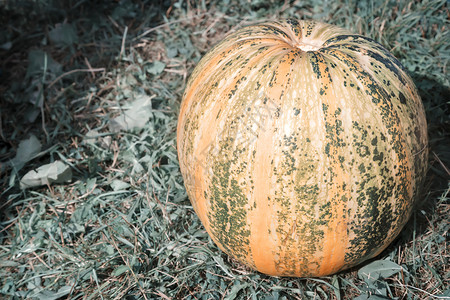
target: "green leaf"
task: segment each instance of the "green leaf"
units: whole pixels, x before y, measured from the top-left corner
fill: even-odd
[[[166,51],[168,58],[173,58],[177,56],[178,54],[178,49],[175,47],[169,47],[171,48],[167,48]]]
[[[442,298],[450,298],[450,289],[447,289],[447,290],[442,293],[442,294],[436,296],[440,296]]]
[[[69,223],[65,228],[66,233],[70,233],[74,234],[83,233],[85,232],[85,226],[82,225],[77,223]]]
[[[97,178],[93,177],[95,178],[91,178],[87,179],[86,184],[86,191],[88,192],[94,189],[94,188],[96,184]]]
[[[95,144],[95,143],[99,136],[99,132],[97,130],[93,129],[94,130],[89,130],[86,134],[85,133],[84,140],[87,144],[91,144],[91,145]]]
[[[16,155],[12,160],[11,162],[12,166],[16,169],[16,171],[20,170],[26,163],[32,159],[41,151],[41,146],[42,148],[40,141],[33,135],[31,135],[30,138],[21,141],[19,144]]]
[[[57,24],[54,29],[52,29],[49,33],[49,39],[56,45],[60,47],[64,47],[72,45],[78,41],[78,37],[75,29],[73,25],[68,23],[63,23],[65,24]]]
[[[6,284],[5,282],[3,286],[0,290],[0,293],[3,294],[10,295],[12,291],[13,292],[15,288],[15,284],[13,280],[9,278],[7,279],[6,280]]]
[[[40,292],[36,295],[37,300],[38,299],[55,300],[60,298],[69,294],[72,289],[72,286],[62,286],[58,291],[54,292],[55,291],[44,290]]]
[[[118,267],[112,271],[111,275],[114,276],[119,276],[126,272],[130,270],[130,268],[126,265],[122,265]]]
[[[246,288],[251,284],[247,283],[241,283],[237,281],[236,281],[232,288],[231,287],[230,293],[223,299],[228,300],[230,300],[235,299],[240,291]]]
[[[14,44],[10,41],[9,41],[7,42],[6,42],[0,45],[0,49],[2,50],[6,50],[7,51],[11,49],[13,45]]]
[[[378,295],[374,295],[364,294],[365,295],[361,295],[353,299],[354,300],[383,300],[390,299],[387,297]]]
[[[0,267],[16,267],[20,265],[20,264],[14,261],[8,260],[0,260]]]
[[[114,191],[125,190],[129,187],[130,187],[130,184],[120,180],[116,179],[112,181],[110,185],[111,187]]]
[[[358,277],[363,280],[367,283],[372,283],[380,279],[385,279],[398,273],[402,270],[401,266],[391,261],[385,260],[377,260],[361,268],[358,272]]]
[[[147,69],[147,72],[153,75],[158,75],[162,73],[165,68],[166,64],[160,61],[155,61],[151,63]]]
[[[332,278],[331,284],[332,284],[335,289],[334,288],[335,295],[337,300],[341,300],[340,293],[340,286],[339,279],[337,275],[334,275]]]
[[[216,261],[216,262],[223,271],[228,275],[233,278],[235,277],[230,271],[226,265],[223,260],[220,256],[213,256],[214,261]]]
[[[28,55],[28,64],[26,76],[28,78],[37,75],[41,75],[45,72],[57,74],[61,73],[62,66],[54,60],[45,52],[41,50],[31,50]]]
[[[90,220],[95,219],[95,217],[91,203],[86,203],[85,205],[81,205],[77,207],[77,208],[73,213],[71,217],[71,221],[76,224],[83,224]]]

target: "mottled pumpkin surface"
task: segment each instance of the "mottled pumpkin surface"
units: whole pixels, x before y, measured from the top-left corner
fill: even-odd
[[[177,138],[180,166],[189,198],[195,210],[212,239],[224,251],[241,262],[266,274],[282,276],[322,276],[346,269],[378,254],[392,242],[408,219],[426,171],[427,151],[427,129],[423,106],[414,84],[397,59],[378,43],[370,39],[331,25],[306,21],[285,20],[246,27],[228,36],[205,55],[192,73],[185,92],[179,116]]]

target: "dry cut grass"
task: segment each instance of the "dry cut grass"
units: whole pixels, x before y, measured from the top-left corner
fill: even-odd
[[[7,299],[357,299],[450,299],[448,234],[450,159],[449,86],[448,65],[449,57],[448,5],[446,1],[255,1],[236,0],[220,1],[68,1],[0,1],[0,78],[0,190],[1,194],[0,247],[0,295]],[[397,240],[374,261],[330,277],[297,279],[269,277],[250,270],[223,254],[208,237],[187,198],[177,162],[175,136],[178,109],[187,78],[203,54],[229,32],[261,19],[275,19],[280,17],[311,18],[336,24],[373,38],[382,43],[399,58],[414,78],[423,99],[429,124],[430,148],[430,168],[424,193],[411,219]],[[71,180],[21,190],[20,181],[26,172],[59,160],[71,169]],[[365,275],[368,270],[380,277],[372,278]]]

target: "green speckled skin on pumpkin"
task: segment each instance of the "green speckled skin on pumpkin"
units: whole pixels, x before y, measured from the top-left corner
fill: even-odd
[[[413,82],[397,59],[375,41],[335,26],[311,21],[284,20],[277,22],[268,22],[246,27],[228,36],[204,56],[191,75],[182,102],[178,124],[177,141],[180,166],[189,198],[208,233],[222,250],[247,265],[268,275],[305,277],[328,275],[356,265],[378,254],[392,242],[409,218],[427,168],[427,130],[424,109]]]

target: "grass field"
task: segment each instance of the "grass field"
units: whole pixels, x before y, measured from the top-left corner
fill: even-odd
[[[448,73],[450,57],[449,2],[445,0],[403,1],[397,0],[349,1],[263,1],[231,0],[221,1],[129,0],[113,1],[63,0],[2,0],[0,7],[0,299],[359,299],[450,299],[449,203],[450,193],[450,77]],[[250,270],[222,253],[207,236],[186,195],[177,161],[175,136],[179,106],[188,76],[204,53],[229,32],[263,19],[277,19],[283,17],[313,19],[336,24],[379,41],[404,64],[418,87],[426,109],[430,143],[429,171],[422,196],[409,222],[396,240],[380,255],[370,262],[330,277],[301,279],[270,277]]]

